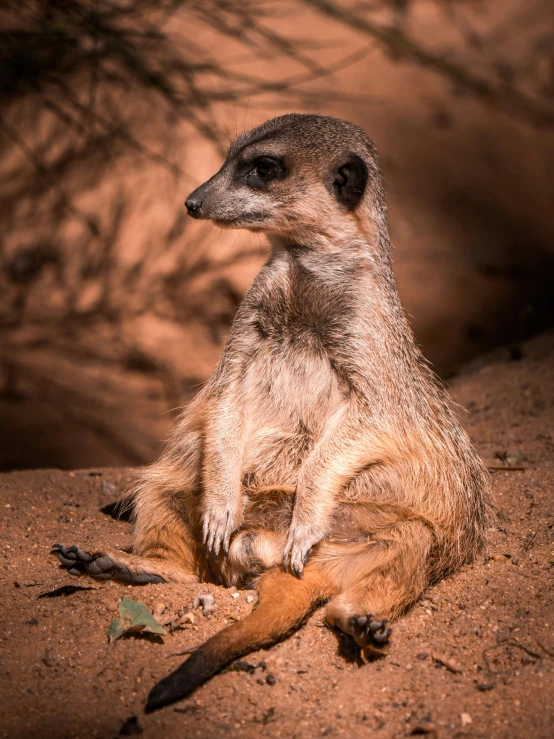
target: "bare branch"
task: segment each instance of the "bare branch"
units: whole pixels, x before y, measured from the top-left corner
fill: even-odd
[[[550,127],[554,125],[554,106],[545,104],[510,86],[496,83],[447,58],[422,47],[406,34],[398,29],[381,25],[346,9],[337,3],[329,0],[300,0],[306,5],[347,26],[372,37],[386,50],[393,53],[399,58],[430,70],[471,93],[478,98],[504,112],[515,115],[536,126],[543,127]]]

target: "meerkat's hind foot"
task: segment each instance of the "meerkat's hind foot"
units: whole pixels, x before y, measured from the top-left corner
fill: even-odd
[[[80,549],[75,545],[67,548],[60,544],[55,544],[51,552],[56,556],[63,567],[67,569],[70,574],[75,575],[88,574],[98,580],[116,580],[129,584],[143,585],[148,584],[160,584],[167,581],[161,576],[152,572],[136,571],[122,562],[118,562],[105,553],[98,553],[92,554]]]
[[[388,625],[388,619],[380,619],[378,613],[351,617],[350,622],[353,637],[360,646],[364,646],[369,643],[373,643],[381,646],[388,643],[391,633],[391,629]]]
[[[360,648],[360,657],[364,663],[386,656],[386,652],[382,649],[388,645],[392,631],[388,624],[387,619],[380,619],[378,614],[369,614],[360,616],[353,616],[350,620],[350,627],[352,636]]]
[[[364,663],[386,656],[384,648],[388,646],[392,631],[386,618],[380,618],[378,612],[351,616],[330,613],[327,617],[327,623],[332,628],[337,628],[353,638],[360,650],[360,657]]]

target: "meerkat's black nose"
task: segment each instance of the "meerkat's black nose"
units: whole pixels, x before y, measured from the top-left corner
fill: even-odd
[[[195,218],[199,218],[203,200],[198,199],[189,197],[185,202],[188,214],[189,215]]]

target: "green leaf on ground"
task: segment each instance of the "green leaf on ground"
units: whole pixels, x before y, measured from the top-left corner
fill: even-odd
[[[128,598],[123,598],[119,605],[120,618],[111,622],[108,633],[109,643],[113,642],[126,634],[144,632],[153,634],[164,635],[168,632],[158,623],[142,601],[138,602]]]
[[[495,452],[494,456],[501,461],[506,464],[510,466],[519,465],[527,460],[526,455],[522,451],[518,450],[515,452],[499,451]]]
[[[528,460],[525,454],[518,450],[515,454],[508,454],[505,458],[506,462],[510,465],[517,465]]]

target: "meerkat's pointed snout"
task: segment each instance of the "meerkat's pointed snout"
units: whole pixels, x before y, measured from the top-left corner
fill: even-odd
[[[201,216],[201,212],[203,201],[199,197],[195,197],[195,193],[192,193],[185,202],[185,207],[186,205],[188,215],[194,218],[198,218]]]

